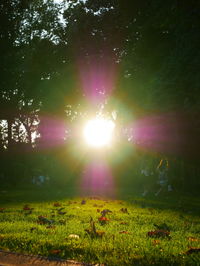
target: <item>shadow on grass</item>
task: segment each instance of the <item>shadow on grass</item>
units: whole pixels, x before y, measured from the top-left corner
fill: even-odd
[[[152,208],[160,210],[171,210],[179,212],[181,214],[185,214],[185,213],[199,216],[200,202],[200,197],[196,197],[191,194],[187,194],[179,192],[173,192],[162,194],[156,197],[153,193],[149,193],[146,197],[142,197],[140,193],[136,190],[125,187],[118,189],[118,193],[116,194],[114,198],[107,193],[100,192],[92,193],[90,191],[80,192],[76,185],[70,183],[62,186],[48,185],[44,185],[39,187],[33,185],[25,186],[19,186],[13,187],[9,186],[0,188],[0,203],[5,206],[6,205],[13,205],[21,203],[30,203],[47,202],[56,201],[81,197],[83,198],[88,197],[94,196],[99,197],[102,199],[109,199],[123,200],[131,204],[135,204],[142,208]]]

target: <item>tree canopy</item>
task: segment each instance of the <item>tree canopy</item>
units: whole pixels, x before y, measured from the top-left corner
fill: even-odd
[[[195,137],[200,130],[199,111],[199,104],[200,96],[199,92],[200,76],[198,72],[200,59],[200,39],[198,38],[200,25],[199,15],[200,3],[194,0],[189,1],[169,0],[162,2],[158,0],[148,1],[130,0],[126,1],[122,0],[73,0],[57,2],[40,0],[35,1],[27,0],[2,0],[0,4],[0,56],[1,60],[0,69],[0,148],[2,152],[12,150],[19,145],[29,146],[34,149],[46,138],[55,133],[55,120],[69,123],[84,115],[88,110],[102,107],[110,113],[114,110],[120,113],[125,108],[127,113],[127,121],[132,119],[132,112],[137,118],[149,113],[176,112],[181,113],[185,112],[194,118],[192,126],[196,128]],[[97,95],[101,101],[101,105],[96,105],[91,102]],[[63,133],[59,136],[65,139],[66,129],[62,124]]]

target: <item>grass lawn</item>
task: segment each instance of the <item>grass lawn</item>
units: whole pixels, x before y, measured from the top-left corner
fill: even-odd
[[[52,256],[68,259],[73,259],[84,262],[99,263],[111,265],[200,265],[200,198],[192,198],[192,196],[176,195],[155,197],[151,196],[144,199],[134,193],[127,192],[127,196],[121,196],[116,200],[99,197],[74,197],[72,192],[49,187],[43,188],[28,187],[23,189],[1,189],[0,194],[0,249],[19,252],[27,254],[34,254],[46,256]]]

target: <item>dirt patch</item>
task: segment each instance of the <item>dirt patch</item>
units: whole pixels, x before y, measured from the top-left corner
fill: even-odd
[[[26,255],[12,252],[1,251],[0,249],[0,266],[21,266],[34,265],[41,266],[39,265],[54,266],[92,266],[92,264],[82,263],[71,260],[66,260],[60,259],[50,258],[39,256]]]

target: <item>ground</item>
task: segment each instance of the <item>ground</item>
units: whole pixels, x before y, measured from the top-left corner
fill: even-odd
[[[200,198],[175,192],[157,197],[151,195],[144,198],[136,191],[127,190],[126,193],[122,193],[113,198],[98,195],[81,197],[76,195],[73,189],[68,188],[36,187],[31,186],[24,188],[5,188],[1,190],[0,197],[0,250],[43,256],[50,258],[68,259],[92,264],[121,265],[198,265],[200,258],[200,216],[199,212]]]

